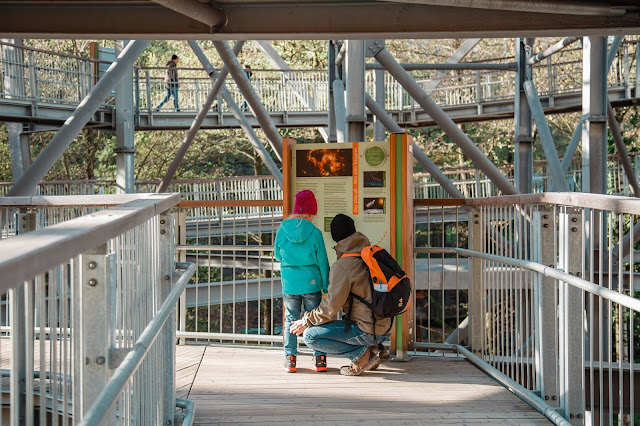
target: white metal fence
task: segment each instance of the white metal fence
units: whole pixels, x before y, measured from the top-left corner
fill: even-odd
[[[173,218],[167,211],[180,200],[177,194],[146,195],[119,196],[23,197],[0,198],[3,221],[3,238],[0,242],[0,262],[1,290],[4,296],[0,349],[3,397],[11,402],[3,408],[2,419],[12,425],[99,423],[102,419],[111,424],[163,424],[174,421],[176,406],[174,390],[175,304],[196,267],[180,264],[183,274],[176,273]]]
[[[467,200],[458,206],[437,205],[437,200],[416,208],[416,218],[432,218],[416,222],[416,314],[417,342],[462,344],[469,345],[475,355],[552,407],[572,424],[632,424],[636,422],[638,394],[635,390],[640,362],[640,294],[637,274],[640,266],[636,246],[640,232],[640,200],[630,198],[569,193],[550,193],[527,196]]]

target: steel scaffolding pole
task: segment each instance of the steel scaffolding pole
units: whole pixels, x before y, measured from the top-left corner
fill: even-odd
[[[566,176],[563,172],[557,151],[547,122],[545,117],[543,108],[534,85],[532,81],[525,81],[523,85],[528,103],[530,109],[537,128],[540,139],[547,162],[547,167],[550,171],[554,181],[555,187],[562,192],[569,192],[569,187],[567,183]]]
[[[135,160],[134,133],[134,116],[133,99],[132,95],[133,91],[133,68],[131,67],[128,73],[125,73],[116,87],[116,112],[115,116],[116,126],[116,146],[115,150],[116,156],[116,191],[119,193],[133,193],[135,184],[134,164]],[[115,52],[117,56],[130,41],[117,40],[115,43]]]
[[[286,62],[268,40],[253,40],[253,42],[263,53],[275,68],[288,72],[284,74],[286,81],[294,80],[295,83],[296,76],[295,72]],[[315,100],[305,89],[299,90],[297,89],[295,84],[291,84],[290,86],[293,93],[304,107],[312,109],[315,107]],[[326,143],[329,141],[328,128],[319,127],[318,130]]]
[[[259,123],[266,135],[279,160],[282,161],[282,137],[274,124],[260,99],[255,91],[237,58],[234,54],[226,41],[212,41],[221,58],[228,68],[241,93],[242,93]]]
[[[527,62],[529,65],[533,65],[563,49],[567,46],[571,44],[580,39],[580,37],[568,37],[553,45],[541,52],[534,56],[529,58]]]
[[[413,156],[425,169],[443,188],[452,198],[465,198],[463,194],[459,191],[451,181],[423,151],[414,141],[413,148]],[[365,100],[367,107],[391,133],[401,133],[405,132],[388,114],[370,95],[366,94]]]
[[[593,37],[585,37],[583,41],[583,114],[587,117],[583,127],[582,135],[583,171],[583,185],[582,192],[598,193],[602,194],[606,193],[606,137],[607,133],[606,124],[606,78],[607,72],[606,37],[595,36]]]
[[[334,103],[336,127],[336,132],[337,142],[346,142],[347,138],[346,125],[346,111],[345,104],[344,85],[341,79],[335,79],[332,84],[334,99]]]
[[[526,43],[531,40],[520,38],[516,38],[516,60],[518,67],[516,74],[514,104],[514,118],[515,136],[514,159],[515,185],[521,193],[529,193],[533,192],[532,180],[533,178],[533,150],[532,123],[531,110],[528,104],[524,88],[524,82],[531,78],[531,68],[528,64],[528,59],[531,54],[532,44]]]
[[[380,106],[384,109],[386,99],[385,98],[385,78],[383,69],[374,71],[375,91],[375,103]],[[375,115],[374,124],[374,141],[382,141],[386,139],[385,129],[385,125],[377,115]],[[365,102],[366,106],[369,102],[370,95],[366,94]]]
[[[79,105],[72,115],[68,118],[60,129],[9,192],[8,196],[30,195],[36,186],[47,173],[91,118],[126,72],[131,69],[135,61],[149,44],[149,40],[137,40],[128,44],[89,93]]]
[[[510,69],[515,69],[514,64],[461,64],[460,61],[469,54],[481,39],[479,38],[471,38],[464,41],[456,50],[445,62],[444,64],[436,64],[448,67],[455,67],[449,69],[455,69],[456,66],[466,66],[471,65],[472,67],[476,65],[508,65]],[[425,89],[425,93],[429,94],[439,86],[443,80],[440,78],[447,75],[447,69],[443,68],[440,71],[436,72],[433,78],[427,82]],[[405,67],[406,71],[410,69]]]
[[[327,142],[337,142],[335,109],[334,102],[333,82],[337,77],[337,69],[335,62],[336,50],[332,41],[328,41],[328,118],[328,135]]]
[[[481,170],[485,173],[506,196],[520,193],[486,156],[457,126],[433,100],[398,63],[384,47],[371,43],[369,47],[380,64],[389,72],[429,115],[440,127],[462,150],[474,163]]]
[[[346,112],[347,142],[356,142],[365,141],[366,114],[365,113],[365,86],[364,82],[365,72],[365,42],[362,40],[348,40],[345,42],[347,49],[345,66],[346,72]]]
[[[621,131],[610,101],[607,99],[607,115],[611,134],[615,144],[617,153],[635,197],[640,197],[640,187],[637,180],[622,137]]]

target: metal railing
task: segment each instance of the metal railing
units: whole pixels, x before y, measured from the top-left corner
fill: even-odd
[[[109,423],[134,424],[164,424],[175,419],[176,403],[174,388],[175,330],[175,301],[194,271],[195,265],[175,264],[174,222],[169,210],[180,200],[177,194],[141,194],[112,196],[22,197],[0,198],[4,237],[0,242],[0,291],[4,294],[0,346],[3,380],[2,392],[11,402],[3,407],[3,417],[13,425],[73,423],[103,419]]]
[[[568,193],[549,193],[526,196],[515,196],[459,201],[416,200],[416,315],[416,343],[468,345],[475,356],[550,406],[572,424],[632,424],[637,413],[638,399],[635,387],[640,377],[635,377],[640,366],[640,293],[636,277],[640,264],[635,246],[640,232],[640,200],[623,197]]]
[[[35,105],[34,114],[39,103],[78,105],[99,78],[97,60],[8,44],[0,42],[0,98],[31,101]],[[267,70],[253,70],[252,84],[268,110],[276,112],[325,112],[328,107],[328,84],[326,70],[299,70],[289,71]],[[436,81],[440,84],[430,94],[440,106],[480,105],[513,98],[513,71],[469,71],[453,70],[444,76],[433,71],[412,71],[413,78],[426,89]],[[549,104],[553,107],[554,97],[582,90],[582,65],[580,49],[568,49],[546,59],[533,66],[533,80],[540,95],[549,97]],[[620,47],[609,74],[609,88],[624,89],[626,98],[637,97],[640,92],[640,63],[636,59],[640,46],[640,41],[630,40]],[[152,113],[166,94],[164,83],[165,68],[143,68],[134,69],[135,94],[133,94],[136,113]],[[212,84],[203,69],[180,69],[179,106],[182,112],[194,112],[198,110]],[[414,111],[420,108],[394,79],[385,73],[386,111]],[[233,80],[227,78],[227,87],[238,104],[244,106],[244,100]],[[366,89],[371,95],[374,91],[374,73],[366,72]],[[228,106],[218,100],[212,107],[212,113],[229,112]],[[175,111],[172,101],[162,107],[164,112]],[[104,104],[114,106],[113,98],[109,98]],[[513,58],[502,58],[502,63]]]

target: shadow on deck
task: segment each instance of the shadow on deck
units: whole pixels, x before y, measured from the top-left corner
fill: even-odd
[[[451,357],[415,357],[409,362],[391,362],[384,364],[376,372],[368,372],[358,377],[344,377],[339,374],[339,367],[347,363],[345,358],[328,357],[328,373],[317,373],[312,370],[313,361],[309,352],[299,353],[297,374],[285,374],[282,369],[284,359],[282,350],[238,347],[194,346],[178,346],[176,356],[177,397],[191,399],[195,404],[195,424],[202,425],[231,423],[332,424],[371,423],[404,424],[550,424],[543,416],[465,360]]]

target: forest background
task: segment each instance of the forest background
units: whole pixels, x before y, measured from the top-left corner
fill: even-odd
[[[218,177],[269,174],[241,129],[200,130],[174,178],[213,178]],[[84,129],[46,176],[45,180],[114,180],[116,167],[114,148],[116,144],[115,130],[98,130]],[[152,180],[161,179],[179,146],[186,131],[135,131],[135,180]],[[513,119],[461,124],[461,128],[497,166],[508,166],[513,164],[514,129]],[[447,40],[387,40],[387,48],[399,62],[437,63],[446,61],[464,40],[451,39]],[[471,165],[456,145],[437,127],[407,129],[416,141],[438,166],[444,169]],[[324,41],[287,41],[273,41],[274,47],[293,69],[326,69],[328,42]],[[180,57],[179,67],[192,68],[202,67],[185,41],[153,41],[136,62],[138,66],[163,67],[173,53]],[[627,149],[630,153],[640,153],[640,113],[637,106],[616,108],[616,118],[620,124]],[[482,39],[463,61],[468,62],[502,58],[514,58],[514,39]],[[80,56],[89,57],[89,42],[96,41],[102,46],[113,47],[115,42],[107,40],[24,40],[27,46]],[[562,157],[581,114],[571,113],[548,115],[547,119],[560,157]],[[274,68],[253,43],[246,42],[239,57],[241,63],[250,65],[254,72]],[[6,182],[12,180],[8,140],[5,124],[0,124],[0,179]],[[280,134],[308,142],[324,142],[315,128],[294,129],[280,129]],[[34,159],[53,136],[54,132],[33,133],[30,138],[31,154]],[[202,41],[200,45],[215,67],[221,67],[222,63],[211,41]],[[534,52],[539,52],[560,39],[554,38],[538,38],[534,46]],[[534,159],[544,159],[539,139],[534,125]],[[609,135],[609,154],[614,152],[614,142]],[[582,50],[575,50],[575,60],[581,60]],[[256,133],[264,141],[268,140],[259,128]],[[416,162],[414,171],[422,171]],[[373,137],[372,131],[366,136],[369,140]]]

